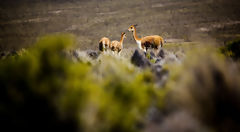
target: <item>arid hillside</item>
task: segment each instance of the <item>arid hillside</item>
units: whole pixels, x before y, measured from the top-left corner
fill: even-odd
[[[106,36],[112,39],[119,40],[121,32],[126,32],[128,37],[125,42],[125,47],[135,46],[131,35],[127,30],[130,25],[135,24],[139,25],[137,30],[139,36],[156,34],[161,35],[168,40],[177,39],[187,41],[209,40],[224,43],[224,41],[239,37],[240,27],[239,7],[240,3],[236,0],[200,0],[143,0],[127,0],[123,1],[115,0],[73,0],[69,1],[61,0],[50,0],[46,1],[34,0],[9,0],[11,1],[1,0],[0,11],[0,50],[16,50],[23,47],[27,47],[36,41],[39,36],[59,32],[74,33],[77,37],[77,47],[84,49],[97,49],[97,43],[101,37]]]

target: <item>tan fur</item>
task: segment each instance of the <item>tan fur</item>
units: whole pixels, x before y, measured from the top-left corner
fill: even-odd
[[[111,50],[114,51],[120,52],[122,50],[122,46],[121,46],[120,42],[119,42],[115,40],[116,41],[112,41],[111,44]]]
[[[123,41],[126,36],[126,35],[127,34],[123,33],[122,32],[120,41],[115,41],[117,40],[112,41],[110,45],[111,45],[111,49],[114,53],[116,50],[119,54],[122,50],[123,48]]]
[[[102,51],[107,51],[107,49],[110,49],[110,39],[106,37],[104,37],[100,39],[99,44],[99,50]],[[103,48],[104,47],[106,48]]]
[[[154,36],[148,36],[141,38],[141,45],[143,49],[147,47],[155,49],[160,49],[158,48],[163,46],[163,42],[164,42],[163,38],[157,35],[152,35]]]
[[[140,41],[141,43],[140,48],[146,52],[149,48],[155,49],[156,50],[160,49],[161,46],[162,48],[164,41],[162,37],[158,35],[146,36],[142,38],[138,38],[137,34],[136,33],[136,29],[135,25],[131,25],[128,29],[128,30],[133,32],[134,40],[135,38],[136,42]]]

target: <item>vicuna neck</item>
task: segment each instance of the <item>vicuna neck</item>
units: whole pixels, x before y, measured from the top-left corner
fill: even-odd
[[[122,35],[120,40],[120,44],[122,44],[124,39],[123,35]]]
[[[133,34],[134,38],[136,41],[140,41],[142,39],[138,38],[136,31],[136,28],[134,28]]]

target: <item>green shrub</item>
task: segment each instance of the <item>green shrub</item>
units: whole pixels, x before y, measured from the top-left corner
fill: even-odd
[[[129,132],[140,130],[136,127],[137,123],[142,121],[146,113],[147,108],[151,103],[154,94],[153,85],[153,76],[149,70],[141,71],[133,66],[128,60],[120,59],[109,56],[101,56],[101,61],[90,65],[83,62],[73,62],[66,57],[66,50],[74,44],[74,36],[65,34],[63,35],[49,35],[38,40],[34,47],[23,52],[17,57],[1,60],[0,65],[0,113],[2,125],[6,127],[11,126],[7,129],[30,130],[34,128],[38,131],[44,131],[48,130],[59,131],[107,131],[111,132],[122,131]]]
[[[240,57],[240,39],[232,41],[229,42],[224,46],[220,48],[220,51],[224,54],[229,57],[231,57],[236,60],[238,60]]]

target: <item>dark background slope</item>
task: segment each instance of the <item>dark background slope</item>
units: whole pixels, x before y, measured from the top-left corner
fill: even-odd
[[[62,32],[71,33],[75,34],[77,37],[77,47],[84,49],[96,49],[100,38],[104,36],[108,37],[112,40],[116,39],[119,40],[121,32],[126,32],[128,37],[125,42],[125,47],[134,46],[135,42],[133,41],[132,36],[127,30],[128,27],[133,24],[138,24],[138,35],[141,36],[157,34],[162,36],[167,39],[178,38],[186,41],[209,40],[217,40],[218,43],[224,43],[225,41],[240,37],[240,18],[239,9],[240,3],[236,0],[120,0],[44,0],[1,0],[0,11],[0,50],[16,50],[20,48],[27,47],[34,43],[38,37],[46,34]]]

